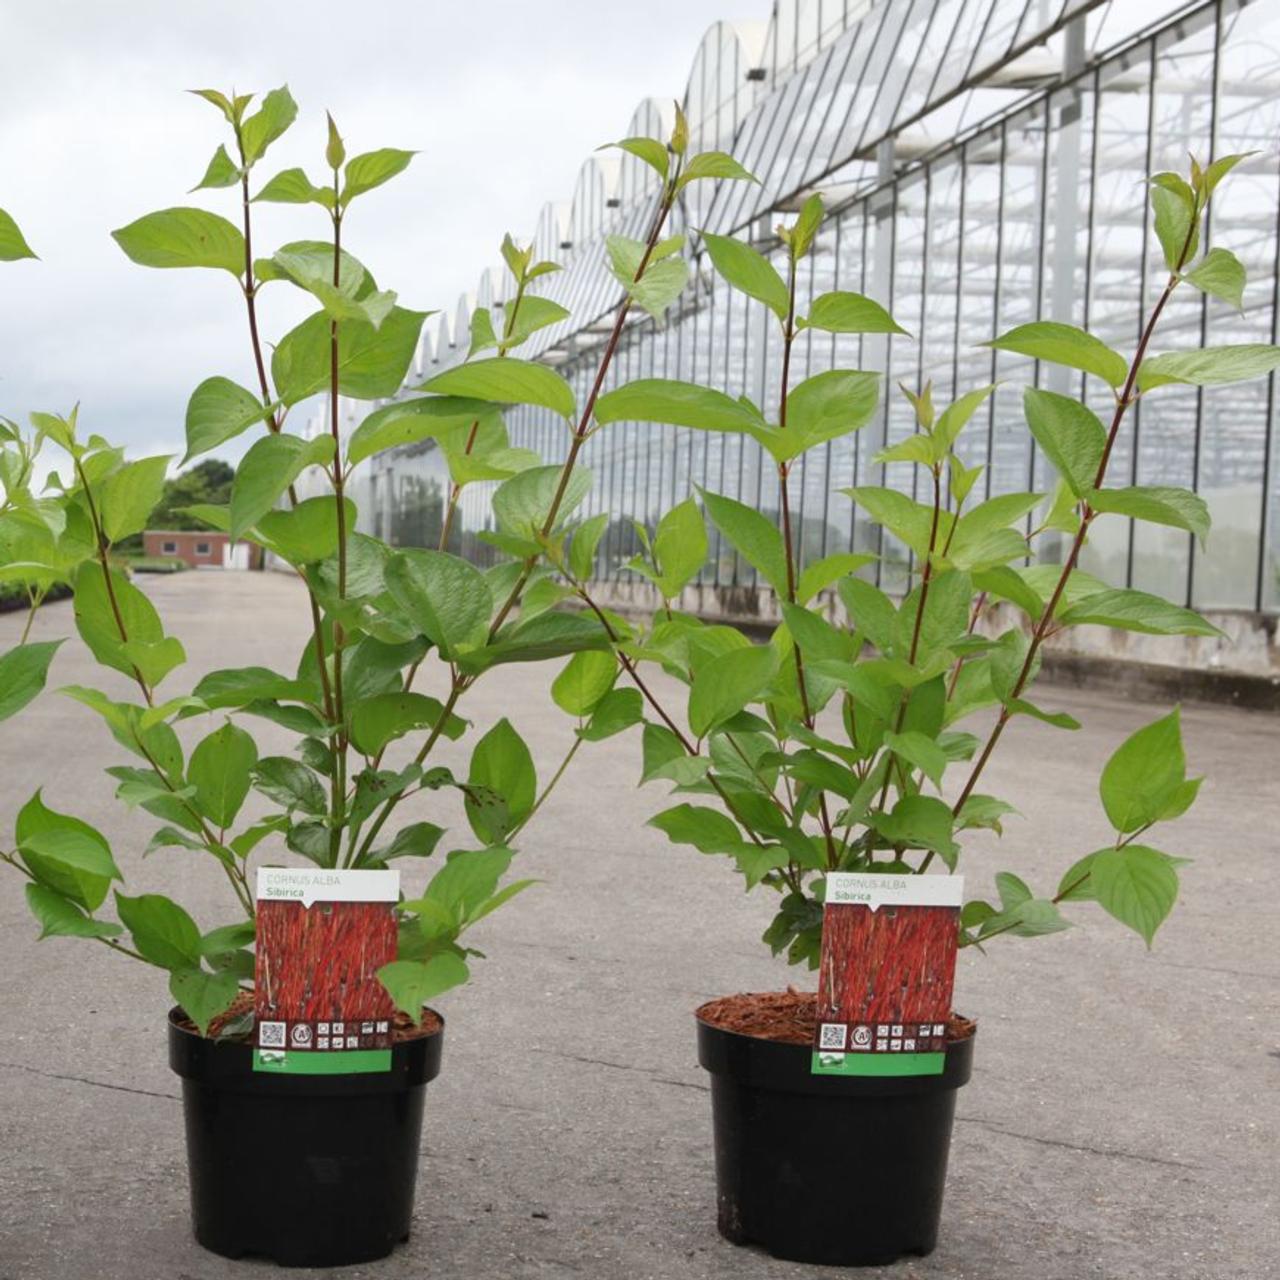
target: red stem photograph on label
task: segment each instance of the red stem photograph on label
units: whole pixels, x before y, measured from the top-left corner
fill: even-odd
[[[958,937],[955,908],[943,906],[881,905],[875,910],[860,904],[827,904],[825,911],[819,997],[819,1022],[864,1023],[945,1023],[950,1015]]]
[[[306,908],[299,902],[266,900],[258,905],[255,1015],[258,1021],[311,1022],[393,1018],[395,1010],[390,996],[376,977],[378,969],[396,959],[397,929],[391,902],[317,902]]]

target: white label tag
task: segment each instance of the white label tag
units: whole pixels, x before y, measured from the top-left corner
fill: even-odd
[[[832,872],[827,875],[825,902],[830,905],[843,904],[866,905],[873,911],[884,905],[909,905],[959,907],[963,905],[963,876],[878,874],[874,873]]]
[[[264,901],[299,901],[306,908],[319,901],[342,902],[395,902],[399,901],[400,875],[398,870],[384,869],[378,870],[260,867],[257,873],[257,899]]]

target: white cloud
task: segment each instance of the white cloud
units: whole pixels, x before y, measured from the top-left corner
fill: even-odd
[[[85,426],[131,446],[181,437],[186,398],[201,379],[217,372],[253,385],[241,300],[230,275],[209,271],[148,271],[128,263],[107,233],[152,209],[192,202],[235,216],[233,192],[184,193],[197,182],[225,127],[217,111],[181,90],[207,86],[262,90],[287,81],[301,106],[300,120],[261,164],[260,179],[297,163],[319,176],[326,108],[331,109],[354,152],[390,144],[421,151],[405,175],[355,208],[347,228],[353,251],[412,308],[450,311],[492,260],[504,230],[528,238],[545,201],[569,199],[580,163],[596,145],[622,135],[640,98],[680,96],[702,31],[722,14],[714,0],[648,0],[643,7],[575,0],[504,3],[252,3],[248,0],[126,0],[109,6],[81,0],[36,5],[0,1],[0,205],[16,217],[42,261],[6,265],[0,295],[0,412],[20,419],[32,408],[64,410],[79,399]],[[284,240],[325,233],[319,209],[258,206],[255,249],[267,251]],[[264,293],[265,328],[277,337],[305,314],[301,299],[277,285]]]

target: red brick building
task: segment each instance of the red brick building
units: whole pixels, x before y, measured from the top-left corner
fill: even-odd
[[[227,534],[215,531],[144,531],[144,554],[150,557],[179,558],[193,568],[208,567],[261,568],[261,549],[254,545],[246,542],[232,544]]]

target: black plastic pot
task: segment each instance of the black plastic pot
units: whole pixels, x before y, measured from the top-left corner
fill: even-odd
[[[906,1254],[928,1255],[937,1243],[956,1092],[971,1076],[974,1037],[949,1045],[942,1075],[913,1077],[852,1077],[811,1075],[811,1049],[720,1030],[699,1019],[697,1025],[699,1063],[711,1073],[719,1233],[736,1244],[758,1244],[778,1258],[808,1263],[850,1266],[886,1265]]]
[[[409,1236],[426,1085],[440,1070],[443,1030],[393,1046],[390,1072],[347,1075],[288,1075],[253,1072],[250,1046],[208,1040],[178,1025],[176,1008],[169,1016],[170,1066],[182,1079],[194,1232],[199,1244],[223,1257],[262,1256],[282,1266],[342,1266],[384,1257]]]

